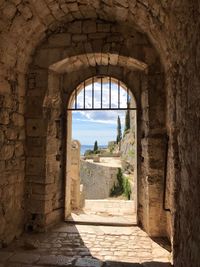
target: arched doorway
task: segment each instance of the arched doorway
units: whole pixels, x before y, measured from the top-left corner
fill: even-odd
[[[67,159],[65,209],[65,219],[67,219],[73,209],[80,209],[83,204],[83,194],[85,199],[105,199],[109,197],[112,190],[114,195],[122,194],[123,189],[129,200],[133,200],[130,204],[121,201],[122,210],[126,208],[125,214],[131,214],[130,218],[124,218],[124,221],[129,220],[129,224],[135,224],[137,220],[136,218],[137,210],[137,124],[137,109],[136,100],[132,93],[132,90],[126,86],[123,82],[113,77],[102,75],[98,75],[85,80],[78,85],[72,93],[68,101],[67,112]],[[111,151],[108,144],[105,150],[98,151],[98,158],[94,155],[80,158],[80,153],[75,152],[76,148],[80,151],[79,144],[72,143],[72,120],[73,114],[87,112],[87,114],[95,113],[97,117],[101,116],[103,121],[106,117],[107,113],[116,116],[117,112],[124,116],[123,126],[126,118],[126,128],[117,141],[110,140]],[[104,213],[106,204],[109,208],[110,206],[106,199],[104,202],[97,201],[91,203],[105,207],[101,209]],[[117,170],[121,174],[121,170],[131,175],[122,175],[121,190],[119,187]],[[116,168],[112,167],[111,155],[113,161],[119,160]],[[94,163],[96,158],[99,162],[98,167],[91,163],[92,159]],[[93,187],[88,177],[88,171],[93,181]],[[81,177],[83,183],[81,188],[82,192],[80,192],[80,183]],[[118,209],[117,215],[120,215],[120,208],[114,207]],[[81,170],[86,169],[87,173],[79,170],[81,164]],[[108,218],[103,219],[108,223]],[[118,205],[120,201],[112,205]],[[106,162],[107,168],[104,167]],[[120,119],[118,114],[118,121]],[[100,174],[98,178],[98,171]]]
[[[110,37],[106,42],[106,46],[102,44],[103,51],[100,46],[95,46],[86,51],[88,44],[80,45],[80,51],[75,50],[77,46],[73,45],[73,53],[64,47],[59,48],[59,54],[54,54],[56,58],[50,59],[53,49],[46,39],[44,42],[47,47],[49,60],[46,67],[42,68],[44,62],[39,58],[44,46],[39,47],[33,63],[30,67],[28,82],[29,101],[27,107],[27,152],[28,150],[26,169],[28,192],[28,224],[41,228],[63,219],[64,210],[67,206],[65,202],[64,168],[66,164],[62,158],[64,145],[63,141],[66,134],[65,120],[66,104],[75,88],[83,81],[90,77],[102,75],[112,77],[124,82],[132,90],[137,101],[138,115],[138,212],[138,221],[151,236],[161,236],[170,235],[170,229],[166,229],[170,222],[171,216],[167,216],[168,224],[166,220],[166,213],[163,209],[164,171],[166,123],[164,71],[158,54],[144,34],[130,34],[128,30],[125,34],[123,30],[118,24],[117,34],[111,34],[115,40],[109,51],[105,50],[110,44]],[[36,185],[40,187],[44,197],[37,196],[31,189]],[[121,40],[122,51],[118,45],[117,39]],[[36,110],[35,103],[41,108]],[[39,79],[44,73],[44,79]],[[45,118],[41,123],[41,116]],[[93,45],[92,38],[89,43]],[[32,110],[39,112],[33,114]],[[59,37],[55,32],[55,38]],[[123,33],[124,39],[120,39]],[[124,44],[123,40],[128,40]],[[34,62],[38,62],[36,67]]]

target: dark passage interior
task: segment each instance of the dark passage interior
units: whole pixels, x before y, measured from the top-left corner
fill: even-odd
[[[69,168],[71,143],[71,111],[66,109],[75,95],[78,86],[93,77],[110,77],[125,84],[135,98],[137,106],[137,221],[139,228],[134,228],[145,240],[137,242],[139,249],[143,241],[147,243],[153,253],[154,246],[150,239],[160,238],[171,243],[172,261],[175,267],[199,267],[199,237],[200,233],[199,222],[200,218],[199,199],[199,131],[200,127],[199,112],[200,95],[199,90],[200,51],[199,30],[199,2],[182,0],[171,1],[129,0],[72,0],[68,1],[58,0],[51,1],[43,0],[38,1],[2,0],[0,6],[0,174],[0,266],[29,266],[34,264],[42,266],[36,250],[53,247],[53,235],[49,231],[50,244],[41,241],[34,252],[32,243],[30,252],[23,252],[31,257],[26,262],[20,260],[23,256],[13,254],[12,245],[22,234],[29,232],[30,236],[52,230],[57,225],[64,222],[70,211],[69,182],[70,172]],[[69,239],[72,252],[76,251],[70,240],[70,231],[55,233],[55,247],[61,241],[60,252]],[[156,266],[157,259],[153,257],[142,261],[142,251],[138,262],[144,266]],[[118,237],[113,234],[121,242],[131,239],[132,233]],[[136,246],[128,251],[133,253],[137,264]],[[105,232],[105,244],[111,234]],[[52,265],[63,266],[53,262],[54,257],[52,252]],[[77,267],[87,265],[71,262]],[[103,266],[103,262],[99,262],[94,266]],[[105,266],[111,266],[108,258]],[[81,230],[77,241],[82,239]],[[45,265],[52,266],[46,261]],[[130,264],[134,265],[134,258]]]

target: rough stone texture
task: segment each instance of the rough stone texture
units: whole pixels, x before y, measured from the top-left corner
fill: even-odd
[[[90,0],[86,1],[42,1],[0,1],[0,26],[1,32],[0,55],[0,87],[1,101],[0,121],[1,145],[0,149],[9,152],[9,156],[0,160],[1,179],[0,184],[0,239],[4,244],[8,242],[23,230],[24,220],[24,196],[29,199],[31,203],[38,202],[41,212],[29,214],[35,224],[46,225],[49,217],[51,222],[61,218],[52,216],[58,210],[63,208],[63,195],[58,188],[62,188],[62,181],[58,177],[59,161],[56,165],[56,173],[49,176],[44,173],[45,167],[49,167],[44,156],[49,139],[45,140],[44,136],[26,138],[26,191],[24,190],[25,174],[24,156],[19,156],[10,146],[23,146],[25,138],[23,115],[28,119],[42,119],[42,103],[47,87],[47,77],[49,65],[67,57],[79,54],[85,54],[81,61],[77,58],[71,58],[68,71],[82,64],[82,60],[87,58],[88,65],[93,66],[101,62],[103,66],[107,68],[107,74],[112,74],[112,66],[126,65],[126,56],[144,61],[149,67],[149,79],[147,88],[152,92],[143,91],[142,95],[147,95],[148,100],[144,106],[142,123],[143,129],[138,136],[144,140],[139,148],[139,162],[146,166],[137,174],[144,179],[139,184],[139,189],[146,188],[146,190],[139,190],[139,215],[144,226],[149,229],[145,222],[149,221],[148,213],[152,215],[152,222],[156,216],[157,224],[160,218],[151,208],[151,201],[145,206],[145,200],[151,196],[162,202],[160,188],[164,186],[161,177],[161,169],[155,174],[155,161],[149,161],[145,150],[153,149],[158,146],[158,150],[162,149],[163,136],[161,134],[162,124],[159,120],[166,116],[164,110],[165,103],[158,96],[159,88],[166,92],[167,132],[170,138],[168,156],[168,186],[167,203],[172,212],[167,214],[168,235],[173,239],[174,265],[178,267],[187,266],[199,266],[199,141],[199,100],[200,96],[199,91],[200,46],[199,35],[199,1],[189,1],[183,0],[171,1],[129,0],[123,2],[119,1]],[[59,42],[50,35],[64,33],[63,28],[75,33],[88,35],[90,42],[78,43],[67,35]],[[165,82],[160,84],[160,69],[154,55],[159,55],[164,68]],[[32,194],[33,183],[43,184],[43,194]],[[125,33],[130,32],[137,27],[136,38],[139,42],[133,44]],[[112,51],[113,56],[108,60],[111,64],[107,66],[108,56],[98,57],[94,52]],[[9,106],[1,103],[6,98],[16,100],[17,105],[13,104]],[[51,196],[47,196],[47,184],[56,184]],[[54,46],[50,54],[45,43],[38,49],[44,39]],[[83,77],[83,80],[99,72],[92,69]],[[93,22],[100,19],[105,22],[106,28]],[[110,30],[108,41],[104,47],[102,41]],[[147,44],[147,35],[158,52]],[[29,101],[37,103],[33,108],[27,109]],[[37,174],[35,165],[37,161],[42,163]],[[27,87],[25,92],[25,74],[28,74]],[[70,47],[68,52],[56,46]],[[44,210],[49,211],[48,216],[42,216]],[[121,27],[121,34],[116,29],[116,25]],[[68,23],[73,21],[74,25],[70,28]],[[27,67],[32,61],[35,65]],[[156,159],[158,165],[163,164]],[[123,24],[129,26],[127,30]],[[141,65],[134,61],[134,65]],[[91,25],[87,26],[90,19]],[[127,44],[123,45],[123,39]],[[26,97],[26,109],[24,104]],[[144,139],[148,136],[149,140]]]
[[[136,151],[136,138],[135,134],[132,130],[128,132],[127,132],[123,138],[120,145],[120,153],[122,160],[122,165],[124,170],[128,170],[133,173],[137,165],[136,162],[136,156],[137,158]]]
[[[100,214],[98,215],[104,214],[108,214],[108,216],[120,216],[131,215],[135,213],[134,206],[134,202],[130,200],[107,199],[97,200],[90,200],[86,199],[84,204],[84,208],[83,209],[85,213],[90,214]]]
[[[71,150],[71,164],[70,168],[71,186],[71,207],[73,209],[71,210],[80,208],[81,202],[80,197],[80,179],[81,181],[80,172],[80,142],[74,140],[72,141]]]
[[[81,183],[83,186],[83,190],[85,199],[104,199],[109,197],[110,196],[110,192],[113,187],[116,182],[117,184],[117,177],[118,167],[104,166],[103,164],[97,163],[89,162],[85,160],[81,160],[80,169],[80,175]]]
[[[147,266],[170,267],[170,252],[165,248],[169,249],[168,244],[164,241],[166,240],[158,239],[154,241],[148,237],[148,235],[138,227],[101,226],[68,224],[60,224],[46,233],[34,234],[28,235],[30,239],[39,241],[39,245],[37,250],[29,251],[25,250],[23,246],[24,241],[27,237],[27,233],[19,239],[15,241],[8,247],[0,250],[0,262],[4,267],[11,266],[27,266],[31,267],[42,266],[97,267],[102,266],[118,267],[127,266]]]
[[[123,135],[123,137],[120,146],[120,152],[124,165],[125,170],[127,166],[127,170],[128,168],[130,172],[135,172],[135,177],[137,177],[137,171],[136,173],[137,167],[136,168],[137,164],[137,111],[133,110],[130,110],[125,112],[129,112],[130,124],[130,129],[126,132]],[[137,104],[134,98],[134,96],[131,97],[130,105],[129,103],[130,108],[137,108]]]

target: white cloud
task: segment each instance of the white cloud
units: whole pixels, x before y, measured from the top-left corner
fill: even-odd
[[[125,115],[124,111],[117,110],[101,111],[95,111],[93,110],[89,111],[85,110],[87,111],[75,111],[72,113],[77,115],[75,117],[74,115],[74,120],[80,121],[100,123],[116,125],[117,121],[117,116],[119,115],[121,120],[122,126],[124,123]],[[99,83],[95,83],[94,86],[94,108],[101,108],[101,84]],[[117,84],[113,83],[111,85],[111,107],[114,108],[118,108],[118,88]],[[109,97],[110,99],[109,90],[109,86],[108,82],[103,84],[102,107],[105,108],[109,108]],[[92,85],[88,85],[85,89],[85,107],[89,109],[91,108],[92,110]],[[127,106],[127,93],[121,86],[120,89],[120,107],[122,108],[126,108]],[[77,99],[77,107],[79,108],[83,108],[84,106],[84,99],[83,101],[84,94],[83,90],[78,94]]]
[[[125,118],[125,112],[123,111],[115,111],[109,110],[111,111],[74,111],[73,114],[73,119],[77,121],[93,122],[96,123],[111,124],[116,125],[117,123],[117,118],[119,114],[121,121],[122,125],[124,124]]]
[[[126,108],[127,106],[127,93],[121,86],[120,89],[120,97],[118,94],[118,88],[117,84],[113,83],[111,85],[111,107],[116,108],[118,108],[118,102],[120,98],[120,108]],[[101,106],[101,84],[99,83],[94,83],[94,108],[100,108]],[[109,108],[109,101],[110,97],[109,92],[109,86],[108,82],[103,84],[102,97],[102,107],[105,108]],[[85,106],[87,108],[92,108],[92,85],[88,85],[85,89]],[[84,107],[84,92],[82,89],[81,91],[77,97],[77,107],[82,108]]]

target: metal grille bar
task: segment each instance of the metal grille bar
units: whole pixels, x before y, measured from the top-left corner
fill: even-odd
[[[94,76],[92,79],[92,109],[94,109]]]
[[[77,89],[76,87],[75,94],[75,108],[77,111]]]
[[[120,81],[118,79],[118,109],[120,109]]]
[[[129,104],[129,89],[127,87],[127,108]]]
[[[85,108],[76,108],[78,109],[73,108],[69,108],[66,110],[73,111],[82,111],[86,110],[87,111],[94,111],[92,110],[97,111],[104,110],[102,111],[111,110],[137,110],[137,108],[133,108],[129,107],[128,109],[128,107],[124,108],[114,108],[110,107],[112,108],[92,108],[94,109],[88,108],[83,109]]]
[[[103,107],[103,78],[101,76],[101,110]]]
[[[118,79],[117,84],[118,95],[117,104],[117,109],[116,107],[112,107],[112,78],[110,77],[108,78],[109,84],[109,94],[108,99],[109,97],[109,103],[108,108],[104,108],[103,105],[103,78],[105,77],[99,77],[100,79],[100,108],[95,108],[94,93],[95,95],[95,80],[93,76],[92,79],[92,101],[91,106],[90,108],[86,107],[86,84],[84,80],[83,87],[83,107],[77,107],[79,106],[77,100],[77,87],[75,90],[75,100],[74,104],[72,108],[68,108],[67,110],[74,111],[94,110],[98,111],[102,110],[106,111],[107,110],[137,110],[137,108],[131,108],[130,105],[130,99],[129,90],[127,87],[127,103],[126,107],[120,107],[121,100],[121,96],[120,92],[121,88],[120,82]]]
[[[83,106],[84,110],[85,108],[85,80],[84,82],[84,86],[83,97],[83,103],[84,101]]]
[[[109,77],[109,107],[111,110],[111,77]]]

